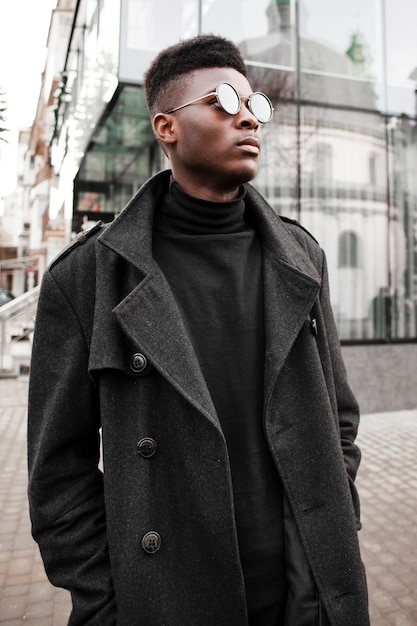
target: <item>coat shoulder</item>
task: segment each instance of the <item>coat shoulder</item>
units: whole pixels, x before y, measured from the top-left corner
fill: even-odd
[[[64,247],[61,251],[53,260],[49,266],[49,270],[53,270],[57,266],[67,257],[73,253],[77,249],[81,246],[84,246],[87,242],[95,240],[105,227],[101,220],[96,223],[96,224],[86,231],[80,232],[68,245]]]
[[[296,240],[301,245],[304,247],[309,244],[314,246],[320,249],[320,245],[313,235],[303,226],[297,221],[286,216],[279,214],[269,203],[256,188],[249,184],[247,184],[246,189],[250,202],[261,208],[261,212],[269,219],[272,219],[273,224],[277,220],[283,224]]]
[[[307,235],[315,244],[320,245],[316,238],[303,226],[297,221],[288,217],[279,215],[279,219],[284,223],[293,235],[298,240],[300,239],[305,240]]]
[[[280,220],[296,241],[303,249],[314,263],[319,270],[321,271],[323,260],[323,251],[318,241],[308,230],[297,221],[284,216],[278,216],[279,221]]]

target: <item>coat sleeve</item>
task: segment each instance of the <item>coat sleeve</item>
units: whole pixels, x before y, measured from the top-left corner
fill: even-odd
[[[334,412],[337,417],[340,434],[340,441],[349,482],[358,531],[361,527],[360,516],[360,506],[358,494],[355,485],[356,476],[361,458],[361,451],[355,443],[358,430],[360,416],[358,404],[348,382],[347,372],[343,359],[339,337],[330,301],[329,284],[326,257],[322,250],[322,284],[320,296],[321,313],[323,317],[322,322],[325,327],[325,335],[327,342],[326,350],[330,356],[331,371],[326,376],[329,386],[335,387],[329,390],[330,396],[335,398]],[[321,362],[329,362],[327,358]]]
[[[103,492],[103,475],[99,468],[100,445],[99,432],[99,413],[94,385],[88,375],[88,342],[74,304],[58,285],[51,272],[47,271],[44,276],[38,308],[32,355],[29,394],[28,431],[29,503],[33,536],[39,545],[47,576],[54,585],[68,589],[72,594],[73,609],[69,624],[83,626],[92,624],[109,625],[116,623],[116,612],[109,558]]]

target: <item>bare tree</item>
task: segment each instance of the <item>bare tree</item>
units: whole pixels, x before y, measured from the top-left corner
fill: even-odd
[[[7,117],[6,118],[7,105],[5,93],[0,87],[0,141],[8,143],[7,139],[4,137],[4,133],[9,132],[9,129],[5,125]]]

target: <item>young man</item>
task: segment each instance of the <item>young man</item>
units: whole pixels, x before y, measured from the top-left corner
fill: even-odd
[[[183,42],[160,53],[147,73],[145,87],[155,135],[173,167],[148,181],[109,228],[94,228],[66,249],[45,273],[39,305],[31,371],[29,426],[30,505],[33,527],[50,581],[71,591],[74,606],[69,624],[169,626],[368,626],[366,583],[358,546],[359,505],[354,483],[360,455],[355,443],[359,410],[349,387],[330,306],[324,254],[313,238],[296,224],[279,218],[248,182],[255,176],[261,151],[262,127],[273,115],[268,97],[252,92],[240,52],[230,41],[209,35]],[[104,475],[99,469],[99,428],[102,432]]]

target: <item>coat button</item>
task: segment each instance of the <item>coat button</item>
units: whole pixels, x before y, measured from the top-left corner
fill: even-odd
[[[159,550],[161,546],[161,538],[159,534],[155,531],[150,531],[143,536],[141,544],[144,551],[149,554],[153,554]]]
[[[148,362],[146,358],[143,354],[139,353],[136,353],[131,357],[130,366],[133,372],[138,373],[143,373],[146,369],[148,366]]]
[[[143,437],[137,444],[137,450],[140,455],[145,458],[150,458],[155,454],[157,447],[155,440],[149,437]]]

